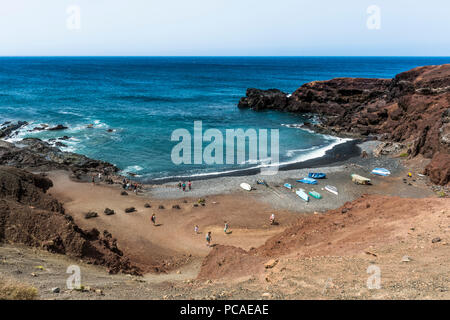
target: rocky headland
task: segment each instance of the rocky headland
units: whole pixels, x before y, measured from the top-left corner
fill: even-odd
[[[422,173],[428,175],[434,184],[447,185],[450,180],[450,64],[420,67],[398,74],[392,79],[339,78],[325,81],[316,81],[304,84],[290,95],[276,89],[263,90],[250,88],[246,93],[246,97],[240,98],[238,108],[250,108],[257,111],[270,109],[305,114],[305,116],[319,115],[320,122],[307,122],[303,125],[318,132],[351,137],[369,137],[396,144],[397,153],[404,152],[410,159],[420,155],[431,160]]]

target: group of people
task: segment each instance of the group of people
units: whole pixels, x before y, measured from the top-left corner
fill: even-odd
[[[133,183],[130,181],[124,178],[122,182],[122,188],[125,190],[129,190],[134,192],[135,193],[142,189],[142,185],[141,185],[137,183]]]
[[[189,180],[187,184],[186,183],[185,181],[180,181],[178,184],[178,188],[184,190],[182,191],[186,191],[188,188],[189,192],[192,188],[192,182]]]

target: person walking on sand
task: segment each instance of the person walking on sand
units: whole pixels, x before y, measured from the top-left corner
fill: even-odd
[[[181,180],[178,184],[178,187],[181,191],[182,184]]]
[[[192,187],[192,184],[190,180],[189,179],[188,184],[189,191],[191,191]]]
[[[224,233],[227,234],[228,234],[229,225],[227,221],[223,222],[225,223],[224,228]]]
[[[185,191],[186,191],[186,184],[184,181],[182,184],[182,190]]]
[[[197,235],[199,232],[199,226],[197,225],[195,225],[194,230],[194,231]]]
[[[211,239],[212,241],[211,231],[209,231],[206,236],[206,243],[207,241],[206,245],[209,247],[210,247]]]
[[[154,213],[151,217],[151,220],[154,226],[156,226],[156,216]]]
[[[92,184],[95,185],[95,178],[96,177],[92,176]]]
[[[270,223],[272,226],[275,222],[275,216],[273,212],[270,217]]]

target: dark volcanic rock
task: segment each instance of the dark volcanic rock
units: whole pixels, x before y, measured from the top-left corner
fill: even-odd
[[[107,208],[104,210],[104,213],[107,215],[114,215],[115,213],[115,211],[111,209]]]
[[[61,124],[58,124],[57,126],[49,128],[47,130],[51,131],[64,130],[69,128]]]
[[[26,138],[15,144],[0,140],[0,165],[5,165],[28,169],[48,171],[54,169],[60,169],[71,170],[77,175],[100,172],[105,175],[108,175],[119,171],[115,166],[106,162],[91,159],[79,154],[68,152],[64,152],[48,143],[36,138]]]
[[[89,219],[93,218],[98,217],[98,213],[97,212],[89,211],[89,212],[85,214],[85,219]]]
[[[126,208],[125,211],[127,213],[131,213],[136,211],[137,210],[133,207],[128,207],[130,208]]]
[[[272,109],[282,109],[286,107],[287,103],[287,94],[277,89],[261,90],[259,89],[249,88],[246,93],[246,97],[241,98],[238,105],[239,108],[251,108],[255,110]]]
[[[25,121],[19,121],[19,122],[12,124],[10,123],[12,122],[5,122],[0,129],[0,138],[6,138],[10,136],[13,133],[22,127],[27,125],[29,124]]]

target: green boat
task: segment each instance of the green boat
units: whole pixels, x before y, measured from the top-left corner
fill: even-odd
[[[310,195],[315,198],[317,199],[321,199],[322,197],[320,193],[314,191],[310,191],[309,194]]]

